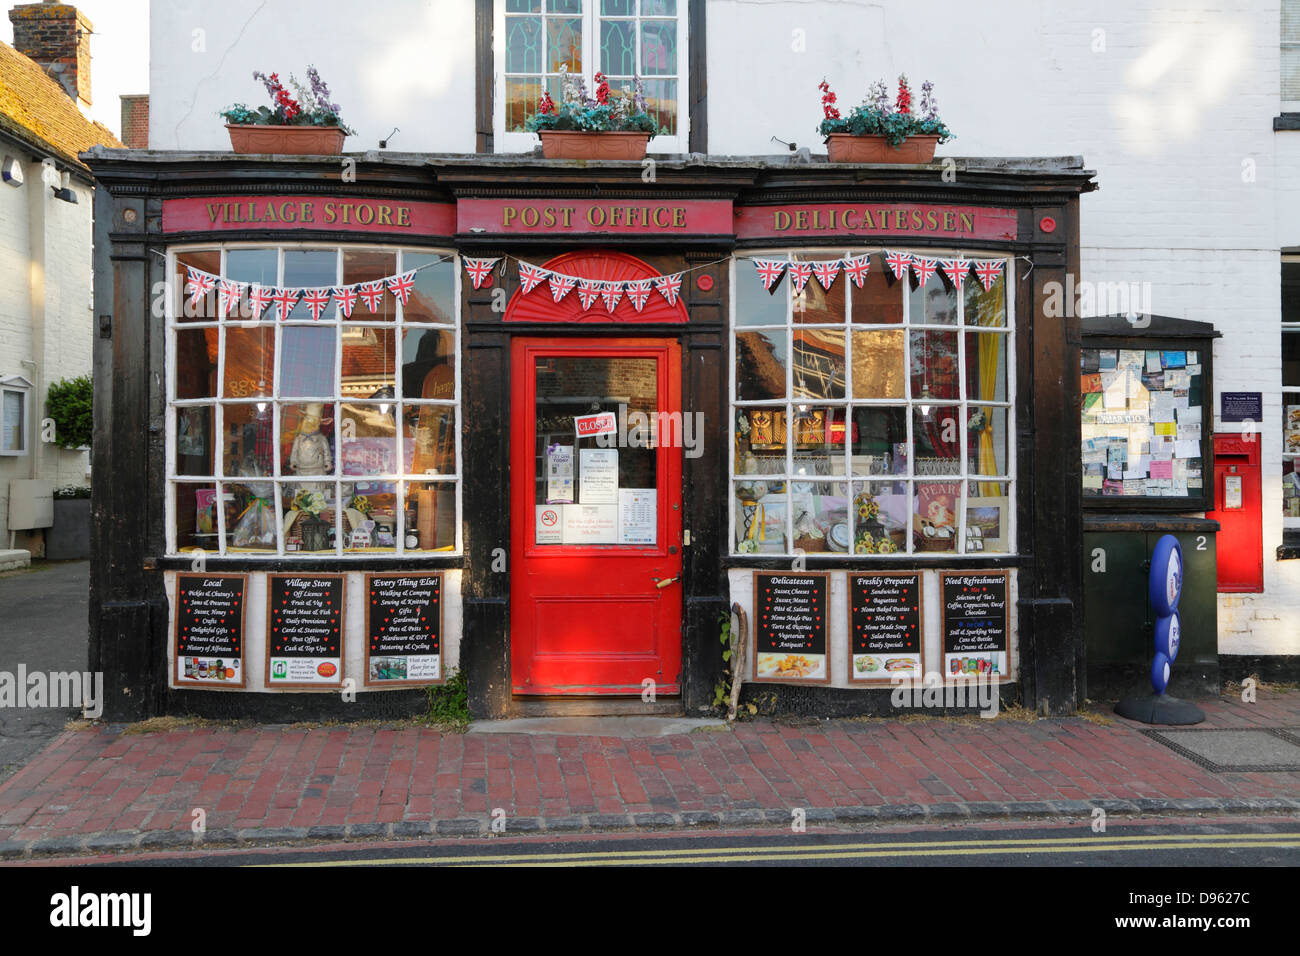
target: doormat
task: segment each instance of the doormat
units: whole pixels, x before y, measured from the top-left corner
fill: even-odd
[[[1228,729],[1143,730],[1142,733],[1213,772],[1279,772],[1300,771],[1300,729],[1272,728],[1236,728]]]

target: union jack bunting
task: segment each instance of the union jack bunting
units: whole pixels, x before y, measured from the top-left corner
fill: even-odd
[[[662,295],[669,304],[675,306],[682,284],[682,273],[658,277],[652,280],[654,288]]]
[[[345,318],[350,318],[357,302],[358,294],[355,286],[343,286],[333,289],[333,296],[341,314]]]
[[[579,279],[577,283],[577,293],[581,301],[583,309],[589,309],[600,295],[599,284],[592,280]]]
[[[549,277],[549,282],[554,301],[558,303],[576,286],[578,280],[574,277],[555,273],[551,273]]]
[[[902,279],[906,273],[908,268],[912,263],[912,258],[910,254],[904,252],[890,251],[885,256],[885,260],[893,273],[895,279]]]
[[[407,303],[414,287],[414,277],[415,271],[411,270],[401,275],[387,278],[387,287],[404,307]]]
[[[498,261],[500,257],[483,259],[477,258],[464,258],[466,272],[470,278],[474,289],[479,289],[490,276],[493,268]]]
[[[192,267],[186,267],[187,279],[185,288],[189,298],[189,304],[192,308],[199,300],[214,288],[217,277]]]
[[[958,258],[960,259],[941,260],[940,266],[954,284],[958,292],[962,290],[965,277],[970,268],[971,264],[969,260]]]
[[[525,294],[529,293],[543,281],[547,279],[550,274],[547,270],[522,262],[519,265],[519,272],[521,288]]]
[[[313,319],[318,321],[330,302],[331,290],[327,288],[304,289],[302,299],[303,303],[307,305]]]
[[[268,306],[272,304],[272,290],[257,284],[252,284],[249,290],[249,301],[254,319],[260,319]]]
[[[612,313],[623,295],[624,288],[624,284],[620,282],[611,282],[607,281],[601,283],[601,289],[600,294],[608,311]]]
[[[862,288],[868,274],[870,263],[870,255],[858,256],[844,260],[843,265],[846,276],[853,281],[857,288]]]
[[[369,311],[376,314],[380,312],[384,291],[384,280],[377,280],[356,286],[359,297],[364,301]]]
[[[930,277],[936,273],[938,265],[938,260],[930,258],[914,256],[911,260],[911,264],[912,270],[920,285],[924,286]]]
[[[245,284],[228,279],[221,279],[218,288],[218,316],[224,318],[233,311],[242,297]]]
[[[277,307],[277,315],[280,320],[286,320],[297,302],[300,295],[300,290],[285,288],[276,288],[271,297]]]
[[[1000,260],[975,260],[973,264],[973,268],[980,282],[986,291],[995,283],[1003,268],[1004,262]]]
[[[759,277],[767,291],[772,294],[776,285],[780,280],[788,263],[781,260],[767,260],[755,259],[754,263]]]
[[[801,293],[812,275],[813,263],[807,263],[791,262],[788,267],[792,289],[796,294]]]
[[[825,290],[829,291],[839,273],[841,266],[841,260],[826,260],[812,263],[812,270],[814,275]]]
[[[641,312],[651,294],[651,280],[639,280],[626,283],[626,294],[628,299],[632,304],[637,312]]]

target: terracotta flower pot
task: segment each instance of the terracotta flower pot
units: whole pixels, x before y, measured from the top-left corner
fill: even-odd
[[[543,157],[549,159],[628,160],[638,160],[645,157],[650,134],[645,132],[573,131],[538,131],[542,141]]]
[[[336,126],[227,125],[233,151],[242,154],[258,153],[304,155],[341,155],[345,135],[342,129]]]
[[[911,135],[896,147],[890,146],[886,137],[882,135],[869,135],[861,136],[843,133],[831,133],[827,139],[829,161],[833,163],[897,163],[920,164],[932,162],[939,139],[938,135]]]

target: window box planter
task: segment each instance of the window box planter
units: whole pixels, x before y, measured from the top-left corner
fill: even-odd
[[[895,163],[922,164],[932,162],[940,137],[937,135],[927,135],[919,134],[910,136],[896,147],[891,146],[884,135],[856,135],[844,133],[832,133],[826,138],[830,163]]]
[[[233,151],[240,154],[340,155],[346,134],[339,126],[239,125],[226,124]]]
[[[647,132],[577,131],[537,131],[542,141],[543,157],[549,159],[626,160],[639,160],[645,157],[650,136]]]

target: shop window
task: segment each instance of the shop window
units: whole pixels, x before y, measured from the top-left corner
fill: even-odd
[[[459,384],[458,271],[450,253],[375,247],[237,247],[178,250],[173,254],[175,289],[169,298],[170,549],[173,554],[193,550],[255,556],[402,554],[459,551]],[[281,318],[274,303],[259,315],[250,301],[254,284],[272,292],[281,288],[330,290],[330,301],[313,312],[304,299]],[[381,295],[357,295],[349,307],[339,307],[338,288],[413,273],[413,283],[404,304],[385,286]],[[216,278],[212,289],[194,296],[184,288],[190,267]],[[237,301],[219,301],[220,279],[243,283]]]
[[[1282,366],[1282,484],[1284,525],[1300,528],[1300,257],[1289,257],[1282,262],[1282,339],[1281,344]]]
[[[561,97],[561,69],[586,81],[589,93],[594,93],[596,72],[604,73],[612,89],[630,92],[635,78],[640,77],[649,113],[668,134],[651,139],[651,152],[685,153],[687,146],[687,0],[496,0],[495,36],[501,37],[498,51],[495,129],[500,152],[526,151],[536,144],[535,135],[526,131],[526,122],[535,112],[544,88],[558,102]]]
[[[768,292],[755,269],[756,258],[817,263],[869,254],[858,250],[767,252],[735,259],[733,275],[731,513],[732,554],[789,555],[795,553],[894,556],[912,554],[984,555],[1014,552],[1015,431],[1011,371],[1014,343],[1011,260],[987,290],[969,273],[960,289],[943,272],[934,272],[922,286],[911,272],[897,280],[879,253],[870,253],[870,268],[860,288],[840,272],[827,289],[814,277],[795,293],[788,271]]]

